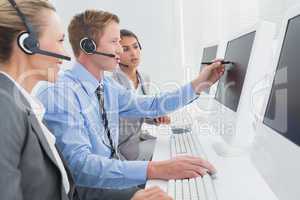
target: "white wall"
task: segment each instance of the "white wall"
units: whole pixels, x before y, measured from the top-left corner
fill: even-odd
[[[121,23],[121,28],[126,28],[131,30],[137,34],[143,47],[142,54],[142,60],[141,69],[150,75],[153,81],[161,85],[169,81],[182,82],[182,74],[180,65],[181,61],[180,53],[180,45],[179,41],[180,33],[177,22],[179,17],[177,12],[178,8],[176,1],[170,0],[153,0],[149,1],[141,0],[111,0],[107,1],[103,0],[86,0],[82,1],[62,0],[55,0],[53,1],[57,8],[59,14],[62,18],[66,28],[73,15],[74,15],[87,9],[103,9],[115,13],[120,17]],[[72,53],[70,46],[66,45],[67,49]]]
[[[184,48],[185,54],[185,68],[190,68],[189,71],[194,74],[199,70],[200,59],[202,51],[201,46],[213,41],[217,41],[229,36],[243,28],[253,25],[260,20],[265,20],[273,22],[278,25],[277,33],[285,12],[300,1],[294,0],[247,0],[249,1],[241,0],[190,0],[188,1],[183,1],[183,8],[184,34],[185,44]]]

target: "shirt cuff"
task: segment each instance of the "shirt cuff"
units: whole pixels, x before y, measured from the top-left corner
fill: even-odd
[[[147,161],[129,161],[127,165],[125,165],[125,167],[126,175],[125,173],[126,178],[133,180],[142,181],[140,182],[145,182],[147,179],[147,170],[149,162]]]
[[[194,100],[198,98],[199,97],[199,93],[198,95],[193,88],[192,83],[187,83],[189,84],[184,85],[182,89],[183,97],[184,97],[184,101],[189,102]]]

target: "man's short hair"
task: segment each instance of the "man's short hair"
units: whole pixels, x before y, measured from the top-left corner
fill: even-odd
[[[119,19],[117,15],[111,13],[106,11],[96,10],[86,10],[85,12],[81,13],[78,14],[73,17],[68,27],[69,40],[73,50],[75,56],[77,57],[79,56],[81,51],[80,46],[80,40],[85,37],[87,37],[93,40],[97,45],[97,43],[102,35],[107,25],[113,22],[119,23]]]

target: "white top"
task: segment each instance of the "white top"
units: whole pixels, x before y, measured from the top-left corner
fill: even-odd
[[[149,85],[150,79],[147,75],[143,74],[142,74],[138,71],[137,70],[139,82],[138,81],[138,86],[139,87],[135,88],[133,81],[129,79],[127,75],[119,68],[117,68],[113,73],[113,78],[119,82],[117,83],[119,83],[125,87],[134,91],[139,95],[146,95],[143,93],[142,84],[147,95],[149,92]]]
[[[35,114],[42,129],[45,137],[47,141],[54,156],[60,171],[62,175],[63,186],[64,186],[66,193],[69,193],[70,187],[67,174],[62,161],[59,155],[55,146],[56,139],[55,137],[42,122],[45,113],[45,109],[40,101],[36,98],[32,96],[21,86],[5,72],[0,71],[0,73],[1,73],[7,76],[18,88],[30,104],[34,113]]]

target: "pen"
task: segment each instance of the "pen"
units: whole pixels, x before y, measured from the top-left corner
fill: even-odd
[[[233,64],[233,62],[229,61],[221,61],[221,64]],[[215,62],[203,62],[200,64],[205,65],[210,65],[214,63]]]

